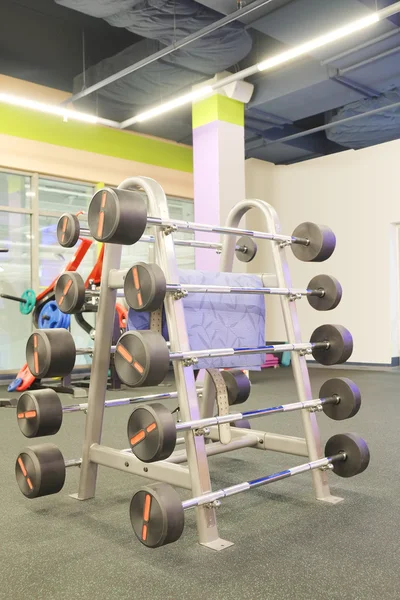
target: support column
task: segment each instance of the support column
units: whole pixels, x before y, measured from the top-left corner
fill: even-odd
[[[193,104],[192,113],[193,135],[194,171],[194,220],[201,223],[223,224],[232,206],[245,198],[245,156],[244,133],[244,103],[249,101],[254,87],[246,82],[238,81],[208,97]],[[219,270],[219,256],[210,250],[196,249],[196,269],[214,271]],[[215,234],[197,233],[196,239],[208,241],[218,241]],[[225,77],[228,73],[221,73],[216,75],[212,82]]]

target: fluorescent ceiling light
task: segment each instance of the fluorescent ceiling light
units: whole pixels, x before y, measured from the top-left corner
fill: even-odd
[[[58,105],[47,104],[19,96],[0,92],[0,103],[3,103],[33,110],[62,117],[64,121],[75,120],[91,124],[99,124],[119,128],[119,123],[111,120],[74,110],[70,110]]]
[[[30,109],[45,113],[59,116],[66,120],[71,119],[94,124],[98,123],[98,119],[96,116],[73,110],[66,109],[60,106],[42,103],[26,98],[4,93],[0,93],[0,102],[12,105]]]
[[[135,116],[135,122],[141,122],[160,115],[188,103],[205,97],[213,92],[213,87],[209,84],[191,92],[150,109]]]
[[[299,57],[306,55],[314,50],[325,46],[342,39],[352,34],[362,30],[377,23],[380,19],[378,14],[375,13],[367,17],[353,22],[345,26],[322,35],[287,51],[281,53],[258,63],[257,67],[259,71],[263,71],[268,70]]]

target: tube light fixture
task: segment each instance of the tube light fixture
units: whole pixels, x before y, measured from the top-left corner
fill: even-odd
[[[79,111],[67,109],[62,106],[43,103],[27,98],[6,93],[0,92],[0,103],[4,103],[9,105],[16,106],[61,117],[66,121],[70,120],[75,120],[91,124],[100,124],[119,128],[119,123],[114,121]]]
[[[141,122],[157,116],[193,101],[201,99],[205,97],[213,92],[213,88],[210,84],[174,99],[143,112],[135,116],[135,122]]]
[[[321,48],[336,41],[338,41],[352,34],[362,30],[372,25],[377,23],[380,19],[377,12],[365,18],[360,19],[349,24],[320,36],[289,50],[276,55],[257,64],[258,71],[263,71],[271,69],[279,65],[300,57],[309,53],[316,49]]]

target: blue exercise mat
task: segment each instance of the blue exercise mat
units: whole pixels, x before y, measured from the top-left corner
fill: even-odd
[[[199,350],[221,348],[256,347],[265,345],[265,304],[263,295],[245,294],[192,293],[183,299],[186,322],[191,350]],[[179,270],[180,281],[169,283],[216,285],[221,285],[235,287],[262,287],[261,278],[256,275],[231,273],[216,273],[201,271]],[[265,360],[265,354],[240,355],[203,359],[199,359],[198,368],[244,368],[259,369]],[[136,312],[130,308],[128,316],[128,330],[142,330],[149,329],[149,313]],[[169,340],[165,316],[163,312],[162,333],[165,339]]]

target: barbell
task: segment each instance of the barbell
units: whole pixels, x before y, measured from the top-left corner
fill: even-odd
[[[201,431],[209,427],[228,423],[232,425],[239,424],[242,419],[252,419],[279,413],[289,412],[306,409],[310,411],[322,410],[328,417],[334,420],[342,420],[351,418],[359,411],[361,404],[361,397],[359,389],[354,382],[346,378],[334,378],[325,382],[320,389],[319,398],[295,403],[231,414],[176,423],[174,417],[164,405],[159,403],[136,407],[131,414],[128,421],[127,432],[129,443],[133,454],[140,460],[144,462],[153,462],[166,459],[171,455],[175,448],[178,433],[192,430]]]
[[[60,429],[63,421],[63,415],[78,412],[86,412],[89,404],[85,403],[63,406],[57,392],[51,388],[24,392],[18,399],[16,412],[18,426],[23,435],[28,438],[33,438],[52,435],[56,434]],[[222,371],[227,391],[229,405],[243,403],[249,397],[251,388],[249,379],[239,370]],[[173,399],[178,399],[178,392],[167,392],[163,393],[134,397],[113,399],[104,401],[104,407],[108,408]],[[201,395],[203,390],[199,387],[196,392]]]
[[[146,201],[138,191],[107,187],[96,192],[91,201],[88,212],[88,223],[91,235],[98,241],[126,245],[132,245],[139,241],[148,225],[162,228],[165,232],[180,231],[195,231],[249,237],[253,239],[263,239],[290,245],[295,256],[300,260],[307,262],[321,262],[327,260],[332,254],[336,245],[336,238],[331,229],[325,226],[307,222],[300,224],[291,235],[274,234],[231,227],[226,227],[148,216]]]
[[[178,352],[170,353],[167,343],[160,333],[148,330],[134,331],[128,331],[121,336],[117,343],[115,351],[115,367],[121,381],[127,385],[132,387],[148,385],[157,385],[162,382],[168,372],[170,360],[174,361],[178,360],[183,361],[185,366],[191,366],[197,363],[198,359],[239,355],[280,353],[288,351],[292,352],[311,353],[316,361],[324,365],[340,364],[346,362],[353,352],[353,341],[350,333],[344,326],[327,324],[319,327],[313,332],[309,342],[305,343],[285,344],[275,344],[250,348],[227,348]]]
[[[312,278],[306,289],[266,287],[236,287],[221,285],[193,284],[180,284],[168,283],[162,270],[156,263],[150,264],[139,262],[127,271],[124,280],[124,295],[129,306],[138,312],[147,311],[151,312],[161,308],[167,293],[173,294],[177,297],[183,297],[191,293],[238,294],[256,294],[288,296],[292,298],[306,296],[310,305],[317,310],[322,311],[333,310],[339,303],[342,296],[342,289],[340,284],[335,278],[328,275],[318,275]],[[62,277],[68,277],[67,273]]]
[[[270,475],[264,476],[200,495],[182,502],[179,495],[171,485],[164,483],[156,483],[144,487],[134,494],[130,504],[130,520],[135,534],[142,544],[151,548],[156,548],[177,541],[182,534],[184,527],[184,511],[195,507],[207,505],[211,507],[217,507],[222,499],[306,472],[318,469],[324,470],[331,469],[336,475],[346,478],[355,476],[363,472],[368,466],[370,459],[369,449],[365,441],[356,434],[350,433],[332,435],[325,445],[324,458],[305,463]]]
[[[57,239],[61,246],[69,248],[74,246],[80,237],[92,237],[90,229],[81,227],[77,216],[70,213],[65,213],[60,218],[57,225]],[[257,250],[257,245],[251,237],[247,236],[243,236],[237,240],[235,247],[235,253],[238,259],[242,262],[249,262],[256,256]],[[195,240],[174,239],[174,244],[179,246],[208,249],[214,249],[220,254],[222,250],[222,244],[218,243]],[[142,235],[138,241],[148,243],[155,243],[154,236],[148,235]]]

